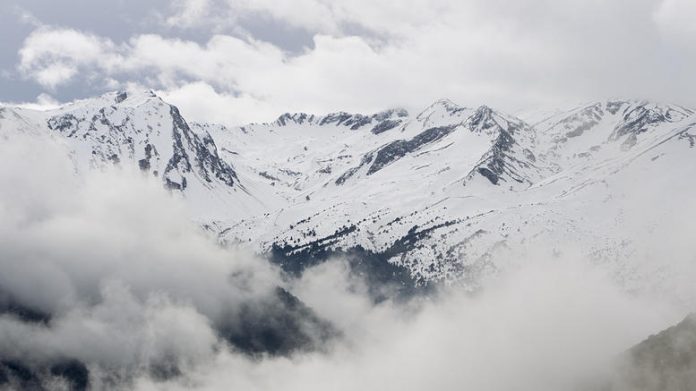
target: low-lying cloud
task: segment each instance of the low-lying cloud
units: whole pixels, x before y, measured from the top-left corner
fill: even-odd
[[[367,283],[353,274],[342,260],[329,261],[306,271],[301,278],[288,278],[266,261],[238,249],[221,248],[190,222],[183,204],[154,181],[128,169],[109,169],[76,175],[61,146],[34,140],[4,141],[0,146],[0,333],[0,370],[23,365],[54,381],[80,382],[77,375],[61,380],[55,365],[75,360],[83,365],[92,388],[160,389],[327,390],[379,389],[498,390],[574,390],[608,368],[617,355],[643,338],[679,320],[686,310],[655,299],[628,294],[595,268],[575,259],[530,259],[488,281],[474,295],[453,287],[407,301],[386,300],[376,304],[370,297]]]
[[[479,294],[472,296],[456,290],[441,293],[440,297],[405,306],[386,303],[374,306],[358,292],[340,263],[324,264],[305,277],[298,295],[321,314],[332,318],[347,335],[327,353],[311,353],[288,358],[269,358],[259,361],[224,352],[216,356],[214,362],[202,367],[184,381],[157,383],[142,378],[139,386],[145,389],[183,389],[324,390],[385,389],[418,390],[426,389],[453,390],[465,388],[473,390],[560,390],[593,389],[597,378],[607,375],[622,351],[678,318],[669,306],[627,295],[602,274],[572,262],[539,261],[488,284]]]
[[[265,322],[264,330],[274,331],[282,325],[267,324],[276,319],[296,327],[295,333],[303,337],[302,342],[309,343],[315,334],[313,319],[293,319],[304,314],[301,308],[289,308],[280,273],[267,262],[237,251],[223,249],[190,222],[182,202],[167,194],[160,184],[136,172],[118,169],[91,172],[77,177],[61,146],[30,140],[26,142],[6,141],[0,147],[0,269],[0,359],[48,365],[63,359],[74,359],[101,370],[131,378],[143,371],[149,374],[175,374],[220,350],[224,339],[244,342],[244,321]]]

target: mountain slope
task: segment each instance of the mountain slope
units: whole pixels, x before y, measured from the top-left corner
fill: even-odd
[[[416,115],[399,108],[368,115],[341,112],[321,116],[303,113],[285,114],[272,122],[230,128],[214,124],[188,124],[178,110],[147,91],[109,94],[44,112],[7,107],[0,109],[0,136],[10,138],[19,133],[51,137],[63,143],[80,171],[116,164],[134,167],[160,179],[164,186],[187,201],[194,219],[217,235],[222,243],[245,243],[295,274],[331,256],[342,255],[353,259],[354,266],[377,276],[376,285],[391,279],[405,285],[427,285],[433,282],[458,283],[475,290],[481,279],[531,256],[557,257],[578,256],[603,266],[629,289],[656,289],[696,303],[690,284],[690,251],[670,245],[696,227],[693,204],[696,188],[688,178],[696,177],[696,113],[683,107],[640,101],[614,101],[598,102],[555,113],[534,124],[488,107],[468,108],[440,99]]]
[[[438,101],[416,117],[400,117],[401,125],[376,135],[369,126],[322,124],[316,119],[277,127],[279,123],[254,125],[238,129],[218,129],[210,134],[222,145],[240,148],[224,157],[236,162],[240,171],[256,172],[258,181],[267,183],[289,203],[260,217],[219,224],[222,240],[252,242],[260,253],[272,252],[282,263],[314,256],[367,251],[383,261],[406,268],[417,282],[442,281],[463,283],[475,288],[478,280],[521,257],[529,248],[549,248],[547,256],[574,253],[608,266],[613,274],[632,288],[649,281],[653,288],[667,289],[668,274],[678,270],[661,261],[649,261],[641,242],[643,231],[665,229],[662,217],[683,215],[683,206],[696,191],[684,178],[693,177],[695,120],[691,109],[641,102],[603,102],[561,113],[533,126],[484,106],[477,109],[462,108],[448,101]],[[269,146],[268,160],[254,153],[253,145]],[[672,197],[677,203],[665,205],[659,198]],[[645,209],[653,211],[646,219]]]
[[[160,179],[167,188],[178,193],[188,200],[195,216],[205,219],[217,218],[221,216],[236,217],[250,212],[263,210],[262,204],[251,196],[239,179],[232,165],[220,158],[215,142],[208,133],[199,131],[193,132],[177,108],[166,103],[150,91],[110,93],[94,99],[79,101],[55,110],[40,111],[4,108],[0,124],[0,131],[6,137],[12,137],[12,133],[30,134],[36,136],[49,136],[64,144],[72,157],[79,171],[114,165],[131,166]]]

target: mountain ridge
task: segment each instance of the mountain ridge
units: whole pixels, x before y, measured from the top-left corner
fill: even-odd
[[[150,92],[113,92],[46,112],[4,107],[0,113],[0,134],[10,138],[14,132],[48,133],[66,143],[82,170],[105,164],[130,165],[162,178],[163,185],[185,198],[197,223],[216,234],[222,243],[243,243],[287,266],[300,255],[322,261],[325,257],[346,254],[372,254],[367,258],[408,271],[408,284],[457,283],[474,289],[480,280],[506,266],[501,254],[522,252],[531,242],[546,241],[577,244],[584,255],[611,268],[617,279],[632,280],[647,279],[654,265],[636,265],[629,255],[641,246],[632,234],[620,229],[622,216],[630,212],[620,200],[634,188],[644,187],[643,178],[660,178],[667,188],[686,184],[680,179],[691,176],[696,120],[693,109],[640,101],[602,101],[556,113],[533,125],[487,106],[468,108],[440,99],[415,115],[396,108],[368,115],[339,112],[325,115],[283,114],[274,122],[231,127],[213,124],[187,122],[178,109]],[[583,210],[601,210],[590,219]]]

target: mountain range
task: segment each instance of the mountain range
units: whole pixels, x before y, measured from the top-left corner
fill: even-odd
[[[690,219],[696,178],[696,112],[686,107],[638,100],[600,101],[534,116],[514,116],[487,106],[464,107],[443,99],[416,113],[394,108],[374,114],[333,113],[325,115],[285,113],[272,122],[233,127],[187,121],[178,109],[150,91],[120,91],[42,111],[7,106],[0,108],[0,137],[11,138],[19,134],[52,138],[63,146],[79,173],[112,165],[131,166],[162,181],[163,186],[187,203],[194,221],[226,245],[242,244],[269,258],[293,274],[333,256],[345,256],[353,267],[381,283],[393,282],[408,289],[438,284],[459,284],[473,290],[485,278],[530,257],[582,257],[605,268],[629,289],[653,289],[666,292],[681,300],[694,299],[682,271],[685,263],[655,252],[644,238],[658,239],[668,246],[671,235],[686,234],[679,226]]]

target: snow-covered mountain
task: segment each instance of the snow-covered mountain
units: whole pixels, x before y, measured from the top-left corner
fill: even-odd
[[[46,135],[55,139],[65,146],[79,172],[115,164],[130,165],[161,179],[165,186],[185,197],[195,216],[204,219],[244,216],[254,210],[263,210],[262,202],[254,198],[240,181],[231,163],[221,159],[214,141],[209,134],[191,129],[176,107],[166,103],[151,91],[134,92],[113,92],[97,98],[78,101],[55,110],[40,111],[17,108],[0,108],[0,136],[7,138],[19,133],[37,136]]]
[[[463,282],[474,288],[481,277],[502,268],[501,259],[512,263],[529,249],[548,248],[551,256],[575,254],[608,266],[614,275],[632,288],[649,285],[652,289],[680,289],[688,296],[688,281],[678,288],[672,283],[680,278],[676,260],[650,256],[644,240],[647,232],[659,233],[675,221],[664,220],[673,216],[686,217],[684,209],[696,192],[688,180],[694,173],[694,111],[677,106],[635,101],[611,101],[595,103],[557,114],[533,125],[487,107],[464,108],[447,101],[438,101],[415,117],[399,109],[369,116],[340,113],[321,117],[304,114],[286,114],[274,123],[231,129],[203,125],[222,148],[222,157],[235,162],[237,168],[287,201],[285,205],[256,218],[219,223],[222,240],[252,242],[259,252],[272,253],[292,270],[300,262],[313,263],[333,254],[354,254],[405,267],[417,282],[439,280]]]
[[[605,266],[629,287],[666,288],[682,296],[691,294],[677,260],[654,255],[642,239],[664,233],[690,219],[693,208],[684,208],[695,198],[696,188],[690,179],[696,177],[696,116],[690,108],[639,101],[609,101],[592,103],[531,123],[486,106],[469,109],[441,99],[416,115],[399,108],[368,115],[341,112],[321,116],[303,113],[283,114],[275,122],[229,128],[215,124],[188,124],[177,109],[150,93],[114,93],[43,112],[6,107],[0,111],[0,134],[7,138],[17,133],[47,134],[65,143],[80,170],[111,164],[132,165],[161,178],[165,186],[186,199],[196,220],[228,243],[245,243],[293,272],[337,254],[345,255],[366,267],[366,271],[420,286],[437,280],[474,287],[484,277],[544,248],[551,256],[578,255]]]

